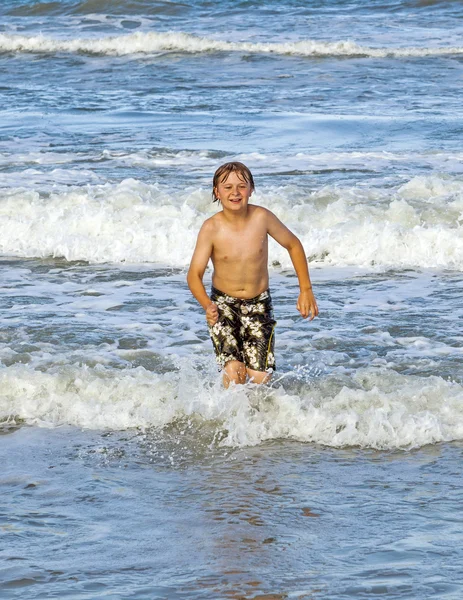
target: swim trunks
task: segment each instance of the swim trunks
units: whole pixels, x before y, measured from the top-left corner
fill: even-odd
[[[216,355],[216,361],[223,368],[228,361],[235,360],[244,363],[246,367],[260,372],[276,370],[274,354],[274,330],[276,323],[273,317],[273,310],[271,296],[268,289],[252,299],[243,299],[232,297],[212,287],[211,292],[211,300],[217,305],[219,316],[217,323],[208,327]]]

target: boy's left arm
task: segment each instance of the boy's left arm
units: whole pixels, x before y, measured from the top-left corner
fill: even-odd
[[[307,318],[310,314],[310,320],[313,320],[319,313],[318,307],[312,289],[308,267],[307,259],[302,245],[299,239],[270,211],[266,210],[267,216],[267,230],[269,235],[288,251],[299,281],[300,292],[297,304],[297,308],[303,318]]]

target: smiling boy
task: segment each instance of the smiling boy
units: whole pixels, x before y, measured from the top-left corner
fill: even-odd
[[[222,210],[204,222],[200,230],[187,277],[189,287],[193,295],[204,309],[218,364],[224,369],[223,381],[226,388],[232,382],[245,384],[247,376],[255,383],[263,383],[269,380],[275,367],[274,350],[274,330],[276,323],[273,318],[273,310],[269,287],[268,260],[268,239],[269,235],[288,251],[299,281],[300,292],[296,306],[304,319],[310,315],[310,321],[318,315],[318,307],[312,289],[305,252],[299,239],[269,210],[248,203],[254,189],[254,181],[250,170],[240,162],[229,162],[218,168],[213,177],[213,199],[220,202]],[[210,297],[206,292],[202,279],[210,258],[213,264],[212,287]]]

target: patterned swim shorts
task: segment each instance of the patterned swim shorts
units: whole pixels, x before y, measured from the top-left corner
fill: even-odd
[[[208,327],[215,351],[217,363],[222,367],[228,362],[234,360],[244,363],[246,367],[259,372],[276,370],[274,354],[274,331],[276,323],[273,317],[273,308],[269,290],[262,292],[259,296],[249,299],[243,299],[232,297],[212,287],[211,292],[211,300],[218,306],[219,318],[215,325]]]

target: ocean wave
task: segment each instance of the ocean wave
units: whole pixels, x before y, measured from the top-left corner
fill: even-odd
[[[90,15],[94,19],[99,16],[106,17],[110,15],[120,15],[126,18],[137,16],[139,18],[145,15],[156,15],[165,14],[171,16],[185,13],[185,3],[172,0],[165,2],[153,2],[149,0],[55,0],[42,1],[24,0],[20,2],[15,0],[4,0],[5,5],[0,8],[9,15],[24,17],[39,16],[51,16]]]
[[[21,365],[0,369],[0,418],[3,423],[25,423],[48,427],[67,425],[92,429],[114,430],[160,428],[185,420],[192,426],[204,431],[205,423],[222,446],[249,446],[275,439],[289,439],[335,447],[355,446],[382,449],[414,448],[433,443],[463,439],[463,389],[459,384],[448,382],[437,376],[425,378],[403,375],[387,370],[364,369],[356,372],[348,386],[339,384],[335,377],[294,387],[287,383],[276,382],[274,388],[255,388],[253,384],[222,389],[220,381],[205,381],[204,376],[185,360],[181,369],[159,375],[141,368],[121,370],[102,367],[59,366],[45,372]]]
[[[131,34],[96,38],[87,38],[61,39],[47,37],[43,35],[29,36],[10,34],[0,34],[0,53],[79,53],[97,55],[125,56],[135,54],[177,53],[198,54],[218,52],[235,52],[259,54],[291,55],[305,57],[367,57],[374,58],[397,57],[417,57],[458,55],[463,53],[463,46],[417,47],[372,47],[360,45],[350,40],[331,41],[303,40],[297,42],[275,43],[243,42],[234,42],[212,39],[182,32],[136,32]]]
[[[218,210],[211,200],[210,191],[199,188],[187,193],[175,193],[158,185],[127,179],[118,184],[88,185],[48,194],[21,188],[8,189],[0,193],[0,253],[6,256],[31,257],[63,257],[68,260],[84,260],[93,263],[160,263],[171,266],[186,267],[189,263],[198,232],[204,220]],[[463,182],[461,178],[445,176],[420,177],[412,179],[396,189],[328,186],[312,192],[293,186],[260,190],[253,197],[255,203],[269,208],[299,236],[312,262],[318,265],[403,268],[410,267],[463,269],[463,239],[461,233],[463,218]],[[272,242],[270,260],[286,269],[291,266],[287,252]]]
[[[463,173],[463,152],[451,151],[400,152],[382,151],[347,151],[312,153],[298,152],[289,154],[252,152],[237,154],[216,150],[178,150],[170,148],[155,148],[148,150],[129,151],[105,149],[101,151],[89,152],[56,152],[47,150],[24,152],[0,152],[0,167],[5,167],[0,175],[0,186],[5,186],[15,179],[21,179],[21,167],[39,165],[42,169],[45,177],[51,179],[53,171],[48,170],[53,166],[57,169],[64,165],[73,165],[73,171],[82,170],[82,165],[88,166],[103,162],[121,166],[138,167],[155,170],[165,167],[174,167],[178,170],[204,174],[210,176],[218,165],[218,161],[237,160],[250,165],[256,174],[268,174],[269,170],[274,173],[281,172],[299,174],[314,172],[358,171],[380,172],[386,169],[393,168],[395,172],[429,170],[440,172]],[[28,172],[19,185],[34,185],[34,179],[31,175],[39,176],[40,170]],[[89,181],[96,177],[94,172]],[[84,178],[79,176],[79,183]],[[86,169],[85,176],[90,173]]]

